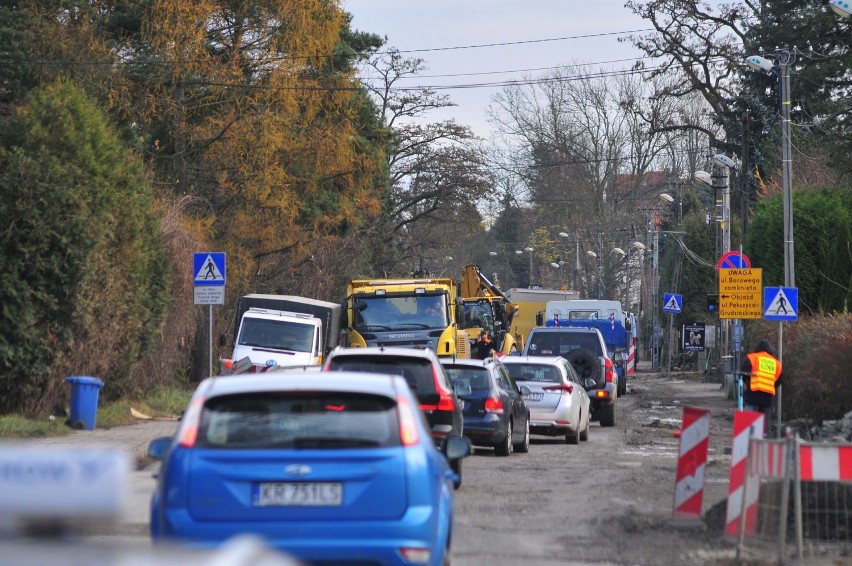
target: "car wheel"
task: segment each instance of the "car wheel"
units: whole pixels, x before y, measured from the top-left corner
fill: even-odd
[[[509,420],[507,424],[507,430],[505,439],[497,443],[494,448],[496,456],[509,456],[511,452],[513,447],[512,440],[513,429],[511,420]]]
[[[568,444],[575,445],[579,444],[579,439],[580,433],[579,428],[575,431],[567,431],[565,437],[565,443]],[[579,427],[579,422],[578,425]]]
[[[450,465],[452,469],[456,474],[458,476],[458,480],[454,484],[454,488],[457,489],[461,486],[462,482],[462,459],[457,459],[450,462]]]
[[[583,430],[580,435],[580,440],[583,441],[588,441],[589,438],[590,420],[587,415],[585,428]]]
[[[616,404],[612,403],[601,407],[600,412],[599,422],[602,427],[613,427],[616,423]]]
[[[529,418],[525,418],[524,434],[524,438],[522,442],[514,445],[514,451],[518,453],[529,453],[530,437],[530,429]]]

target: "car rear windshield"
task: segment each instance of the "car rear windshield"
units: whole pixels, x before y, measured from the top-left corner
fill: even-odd
[[[337,449],[396,446],[400,445],[398,421],[395,400],[384,396],[344,392],[296,392],[292,393],[258,393],[222,396],[209,399],[202,412],[196,445],[217,448],[240,448]]]
[[[561,375],[557,368],[553,366],[532,364],[528,365],[516,364],[507,364],[508,371],[515,381],[542,382],[546,382],[557,383],[561,382]]]
[[[585,348],[590,350],[598,356],[604,356],[598,335],[588,332],[558,331],[560,332],[539,332],[531,334],[528,350],[528,355],[551,356],[565,356],[573,350],[579,348]]]
[[[451,383],[456,386],[470,386],[471,391],[486,391],[490,389],[489,371],[487,369],[467,366],[444,366],[450,378]]]
[[[423,358],[397,358],[390,356],[366,356],[346,355],[333,357],[329,361],[328,369],[335,371],[358,371],[376,373],[400,375],[404,377],[413,391],[420,394],[436,391],[431,361]]]

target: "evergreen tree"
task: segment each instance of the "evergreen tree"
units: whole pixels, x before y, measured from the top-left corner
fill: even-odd
[[[69,81],[60,81],[34,92],[0,128],[0,225],[5,226],[0,248],[0,411],[50,409],[64,394],[63,372],[75,372],[107,378],[115,395],[133,386],[127,382],[133,363],[154,347],[166,305],[169,274],[160,245],[158,220],[151,214],[151,200],[140,163],[127,152],[95,103]]]

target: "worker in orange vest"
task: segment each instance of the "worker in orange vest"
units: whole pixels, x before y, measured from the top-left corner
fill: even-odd
[[[741,369],[744,376],[743,389],[743,404],[745,410],[759,412],[764,415],[764,436],[768,436],[769,430],[772,406],[776,391],[776,385],[780,384],[782,372],[782,365],[775,355],[769,342],[763,338],[758,344],[752,353],[746,355],[742,363]]]

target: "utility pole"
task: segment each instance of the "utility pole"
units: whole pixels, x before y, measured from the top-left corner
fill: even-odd
[[[749,124],[750,116],[747,110],[742,115],[742,125],[743,131],[742,136],[741,159],[741,164],[739,172],[741,231],[741,236],[740,240],[741,246],[741,252],[745,242],[748,225],[749,207],[750,200],[749,187],[749,178],[747,174],[749,170],[748,159],[748,146]]]
[[[721,232],[721,248],[719,256],[730,251],[731,245],[730,220],[730,203],[729,168],[714,162],[712,172],[712,184],[717,196],[717,205],[720,205],[719,227]],[[729,354],[730,324],[729,319],[720,319],[721,346],[720,351],[723,363],[726,359],[730,360]],[[733,371],[733,368],[725,367],[723,371]]]

